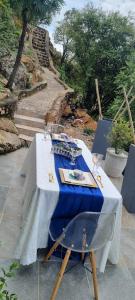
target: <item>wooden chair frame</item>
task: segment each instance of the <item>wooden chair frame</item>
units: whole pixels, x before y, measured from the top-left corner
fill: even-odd
[[[52,292],[52,294],[50,300],[55,300],[57,295],[58,291],[59,288],[65,272],[65,270],[67,266],[71,253],[72,250],[71,249],[67,249],[65,256],[62,262],[61,268],[57,276],[57,277],[54,288]],[[93,284],[95,300],[99,300],[98,291],[97,275],[96,270],[96,260],[94,252],[94,250],[91,250],[89,254],[90,263],[92,268],[92,274]],[[55,250],[56,250],[60,243],[60,239],[59,241],[56,241],[52,247],[47,255],[47,256],[44,257],[44,261],[47,262]],[[84,258],[83,254],[85,254],[82,251],[82,258]]]

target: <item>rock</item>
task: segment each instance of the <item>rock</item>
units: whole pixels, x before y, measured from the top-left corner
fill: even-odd
[[[15,125],[12,120],[11,120],[7,118],[2,117],[1,119],[0,117],[0,130],[3,130],[8,132],[13,133],[17,135],[18,135],[18,131]]]
[[[65,127],[64,129],[64,133],[66,133],[69,137],[76,138],[76,133],[75,128],[70,128],[72,127],[68,128]]]
[[[0,93],[0,101],[1,101],[7,98],[8,97],[8,93],[4,92]]]
[[[72,122],[72,126],[75,127],[83,127],[84,124],[82,119],[76,119]]]
[[[11,73],[13,66],[14,66],[15,58],[14,56],[9,55],[4,57],[3,57],[0,62],[0,73],[7,79],[8,79]],[[15,86],[22,89],[26,87],[26,85],[28,78],[28,74],[26,68],[24,64],[20,64],[19,69],[18,68],[17,74],[15,78]]]
[[[39,70],[35,70],[32,75],[32,83],[33,85],[38,82],[42,82],[43,80],[43,72],[42,72]]]
[[[70,117],[73,113],[70,106],[71,105],[67,105],[64,110],[63,113],[63,117]]]
[[[65,103],[65,93],[63,96],[59,96],[55,101],[53,104],[53,106],[50,110],[45,116],[45,120],[46,124],[49,123],[59,123],[60,120],[63,114],[64,109],[66,104]]]
[[[97,127],[97,122],[95,121],[91,118],[91,120],[88,120],[90,121],[86,123],[84,127],[84,128],[93,129],[91,130],[95,131]]]
[[[14,151],[22,147],[22,145],[23,145],[21,140],[20,140],[16,134],[7,132],[3,130],[0,130],[0,154],[3,154]]]
[[[0,83],[2,83],[5,87],[7,83],[8,82],[6,78],[4,76],[0,75]]]
[[[46,124],[49,123],[54,123],[54,124],[58,122],[57,120],[58,114],[57,110],[53,110],[53,111],[47,113],[45,117],[45,120]]]
[[[35,70],[35,64],[34,60],[30,57],[26,55],[22,55],[22,57],[21,61],[26,67],[28,72],[33,73]]]
[[[96,130],[97,126],[97,122],[95,121],[89,116],[89,117],[88,119],[88,115],[86,119],[85,117],[81,119],[76,119],[72,122],[72,126],[74,127],[83,128],[89,128],[93,130],[94,131]]]
[[[76,118],[81,118],[86,116],[87,114],[87,110],[86,109],[82,109],[78,108],[75,112],[76,113],[74,113]]]
[[[92,119],[87,113],[83,116],[85,117],[82,117],[82,120],[84,124],[90,121]]]

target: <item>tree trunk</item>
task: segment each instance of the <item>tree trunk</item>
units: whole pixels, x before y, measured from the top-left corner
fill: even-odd
[[[15,78],[18,68],[20,64],[23,51],[25,39],[25,34],[26,36],[28,22],[27,19],[27,13],[25,10],[22,15],[23,24],[21,36],[20,35],[18,50],[14,66],[8,81],[7,86],[11,91],[12,89],[12,88]]]
[[[61,59],[61,63],[60,61],[61,67],[65,62],[66,54],[67,50],[66,45],[63,50],[63,53]]]

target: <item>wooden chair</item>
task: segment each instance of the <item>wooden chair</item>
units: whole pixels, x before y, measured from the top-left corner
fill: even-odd
[[[94,291],[95,300],[99,300],[98,291],[97,277],[96,270],[96,260],[95,256],[94,251],[99,249],[103,247],[107,242],[112,240],[113,236],[115,221],[115,213],[105,214],[107,213],[101,213],[85,212],[78,215],[71,221],[69,223],[65,229],[61,229],[61,233],[58,237],[56,227],[54,226],[52,221],[49,232],[52,240],[55,241],[53,246],[47,255],[44,259],[46,263],[53,253],[57,248],[60,245],[66,249],[66,253],[62,263],[60,271],[58,274],[56,281],[50,300],[55,300],[66,268],[72,251],[82,254],[82,259],[83,261],[85,253],[89,254],[89,259],[92,269],[92,275]]]

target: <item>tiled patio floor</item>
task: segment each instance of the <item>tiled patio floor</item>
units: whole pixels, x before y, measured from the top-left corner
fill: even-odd
[[[22,204],[20,200],[21,199],[22,187],[18,178],[18,174],[28,150],[24,148],[5,156],[0,156],[0,223],[0,239],[1,243],[0,248],[0,266],[7,266],[10,264],[16,240],[18,235],[21,222],[21,216]],[[119,263],[117,266],[107,265],[105,273],[98,276],[100,300],[135,300],[135,219],[135,215],[128,214],[123,207],[123,209],[121,243],[121,255]],[[49,300],[56,276],[60,266],[60,262],[57,261],[44,264],[39,260],[34,264],[27,267],[23,267],[17,272],[17,276],[13,279],[9,279],[9,284],[8,284],[10,291],[16,292],[19,300]],[[57,297],[58,300],[82,300],[93,299],[93,295],[91,277],[91,273],[79,265],[78,266],[65,274],[62,284]],[[119,180],[115,180],[115,184],[120,190],[121,184],[121,179]]]

